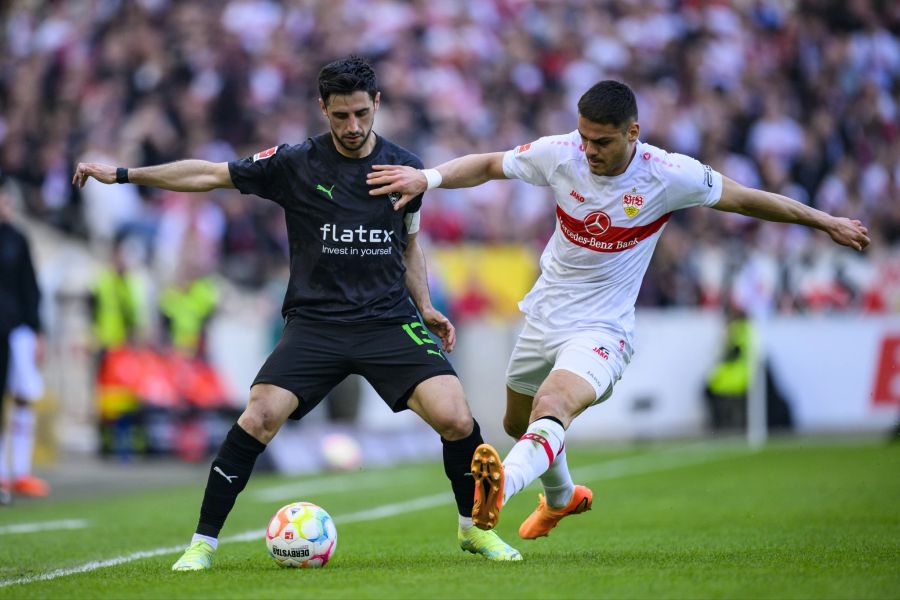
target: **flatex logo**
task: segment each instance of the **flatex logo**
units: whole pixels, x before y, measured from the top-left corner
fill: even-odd
[[[355,229],[341,228],[334,224],[325,223],[319,230],[322,231],[323,241],[353,243],[353,242],[374,244],[388,242],[394,232],[388,229],[370,229],[366,228],[361,225]]]
[[[322,233],[322,252],[326,254],[363,256],[388,255],[392,253],[391,237],[396,233],[389,229],[367,228],[361,225],[355,228],[344,228],[331,223],[327,223],[319,228]],[[377,245],[381,247],[361,247],[362,245]],[[338,246],[330,245],[334,243],[351,244]]]

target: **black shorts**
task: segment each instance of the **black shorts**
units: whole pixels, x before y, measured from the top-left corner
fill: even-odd
[[[457,375],[438,344],[419,320],[353,323],[312,321],[294,317],[287,321],[280,341],[259,372],[253,383],[271,384],[289,390],[299,398],[300,406],[289,417],[298,420],[310,411],[339,383],[350,374],[358,374],[365,378],[395,413],[407,409],[407,400],[419,383],[435,376],[447,374]]]

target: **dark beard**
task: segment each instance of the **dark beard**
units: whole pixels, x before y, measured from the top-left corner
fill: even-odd
[[[364,137],[360,141],[357,147],[353,148],[347,146],[339,136],[332,130],[333,137],[342,148],[349,152],[354,152],[362,148],[371,135],[373,128],[370,128]]]

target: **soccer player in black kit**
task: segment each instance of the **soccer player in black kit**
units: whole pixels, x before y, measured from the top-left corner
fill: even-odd
[[[474,482],[469,473],[471,456],[482,440],[455,372],[443,354],[454,347],[455,331],[451,323],[431,305],[423,253],[416,240],[421,196],[397,212],[387,197],[371,198],[365,177],[373,164],[399,164],[422,168],[419,158],[372,131],[380,100],[374,71],[363,59],[351,57],[327,64],[318,74],[319,104],[331,131],[296,145],[282,144],[241,160],[223,163],[192,160],[132,169],[92,163],[78,164],[72,183],[83,186],[90,176],[103,183],[131,183],[177,191],[204,191],[227,187],[273,200],[285,209],[290,249],[290,280],[282,309],[286,322],[281,340],[259,372],[251,388],[248,405],[227,436],[211,466],[194,538],[172,570],[209,569],[220,531],[257,458],[287,418],[300,419],[348,374],[358,373],[368,380],[394,412],[412,409],[442,437],[444,467],[454,493],[459,515],[458,541],[462,549],[496,560],[521,560],[521,555],[492,532],[471,526]],[[428,329],[441,339],[440,345],[431,338]]]

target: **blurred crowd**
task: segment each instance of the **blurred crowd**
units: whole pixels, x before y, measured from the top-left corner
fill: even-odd
[[[833,245],[824,234],[701,209],[680,212],[667,226],[639,299],[647,306],[718,306],[730,299],[752,313],[835,310],[900,311],[900,3],[889,0],[745,0],[734,2],[691,0],[443,0],[16,0],[2,8],[0,69],[0,167],[15,180],[30,213],[101,249],[124,239],[139,240],[144,261],[164,280],[218,273],[237,284],[259,288],[285,277],[286,236],[280,207],[223,190],[198,197],[127,186],[70,186],[73,164],[84,159],[134,167],[192,157],[219,162],[245,156],[281,142],[297,143],[326,129],[317,104],[317,69],[332,59],[355,52],[372,60],[383,92],[375,130],[418,153],[429,167],[464,153],[504,150],[538,137],[574,130],[577,98],[596,80],[622,79],[637,91],[643,141],[694,156],[742,183],[783,193],[825,211],[865,221],[873,237],[872,249],[862,256]],[[434,244],[517,243],[540,249],[554,229],[554,205],[548,190],[517,182],[493,182],[476,189],[429,192],[423,212],[423,233]]]

